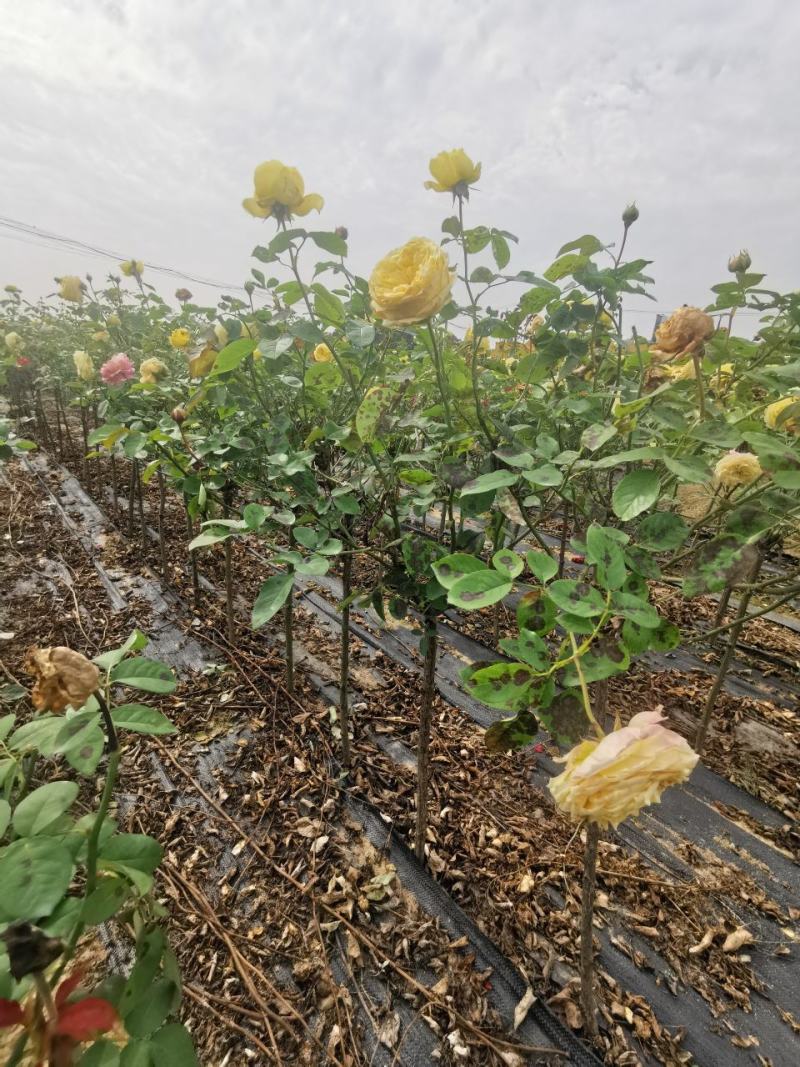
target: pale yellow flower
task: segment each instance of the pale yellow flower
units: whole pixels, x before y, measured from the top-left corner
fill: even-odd
[[[110,334],[106,329],[102,329],[97,331],[92,335],[92,339],[98,342],[105,342],[110,340]]]
[[[368,282],[374,316],[389,323],[404,325],[422,322],[436,314],[448,301],[455,274],[449,266],[446,254],[439,245],[426,238],[414,238],[403,246],[392,251],[376,265]]]
[[[793,433],[800,433],[800,423],[796,417],[788,417],[779,422],[779,418],[783,411],[795,404],[800,404],[800,395],[785,397],[767,406],[764,412],[764,421],[767,427]]]
[[[469,185],[479,180],[481,173],[481,163],[474,164],[462,148],[441,152],[430,160],[429,169],[434,179],[425,181],[425,188],[440,192],[451,192],[462,195],[467,195]]]
[[[318,363],[328,363],[333,361],[333,355],[328,345],[324,343],[319,343],[314,349],[312,355],[313,362]]]
[[[57,279],[59,286],[59,295],[62,299],[73,302],[81,302],[84,294],[84,287],[81,279],[77,276],[64,276]]]
[[[217,342],[220,347],[224,347],[228,344],[229,336],[227,329],[221,324],[216,324],[214,327],[214,334]]]
[[[643,808],[658,801],[666,787],[685,781],[700,758],[680,735],[660,725],[664,717],[659,710],[635,714],[627,726],[606,735],[600,740],[586,740],[574,747],[562,761],[567,765],[563,772],[550,780],[549,789],[560,809],[577,820],[588,820],[602,827],[617,826],[627,817],[638,814]]]
[[[100,675],[98,667],[81,654],[67,647],[59,646],[47,648],[30,648],[25,665],[26,671],[36,679],[31,698],[36,709],[60,712],[71,706],[76,709],[82,707],[97,688]]]
[[[119,316],[116,312],[112,312],[108,317],[106,321],[106,326],[112,326],[116,327],[121,325],[121,320]]]
[[[73,354],[73,360],[78,377],[84,381],[89,381],[93,379],[95,375],[95,369],[92,361],[88,353],[83,350],[76,350]]]
[[[260,348],[256,347],[252,353],[253,360],[257,362],[263,359],[263,354]]]
[[[691,358],[688,362],[678,365],[672,365],[664,368],[664,374],[674,381],[696,380],[696,368],[694,360]]]
[[[119,268],[122,274],[127,277],[133,276],[137,278],[141,276],[144,270],[144,265],[143,261],[131,259],[120,264]]]
[[[22,337],[16,332],[12,331],[5,335],[5,346],[12,351],[19,348],[22,344]]]
[[[140,381],[144,384],[154,384],[169,371],[167,367],[159,358],[152,357],[143,361],[140,365]]]
[[[318,193],[305,194],[304,182],[299,170],[272,159],[257,166],[254,173],[254,196],[247,198],[242,202],[245,209],[252,215],[262,218],[267,218],[273,215],[280,220],[294,215],[305,216],[312,210],[321,211],[325,201]]]
[[[188,329],[180,327],[175,329],[171,332],[169,340],[173,348],[180,349],[188,347],[191,342],[191,335]]]
[[[480,337],[477,347],[480,352],[491,352],[491,343],[488,337]],[[466,330],[464,336],[464,343],[472,348],[473,342],[473,330],[471,325]],[[504,342],[498,342],[497,349],[502,353]]]
[[[747,452],[741,453],[735,450],[731,450],[716,463],[714,470],[716,480],[724,487],[731,488],[750,484],[763,474],[758,458],[754,454]]]
[[[713,319],[699,308],[687,306],[679,308],[657,328],[655,344],[650,349],[652,359],[657,362],[676,359],[698,351],[704,342],[712,336],[715,328]]]

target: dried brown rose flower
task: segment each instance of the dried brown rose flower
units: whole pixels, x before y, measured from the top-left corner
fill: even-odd
[[[36,679],[31,695],[32,700],[37,710],[47,709],[54,712],[61,712],[69,705],[75,708],[82,707],[98,686],[100,673],[96,665],[81,654],[67,647],[59,646],[50,648],[30,648],[24,668]]]
[[[653,359],[659,362],[670,361],[698,351],[713,334],[715,329],[713,318],[697,307],[683,306],[675,311],[657,328],[655,341],[650,351]]]

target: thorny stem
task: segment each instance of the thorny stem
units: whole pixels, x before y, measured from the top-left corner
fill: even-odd
[[[339,713],[341,737],[342,763],[345,771],[349,770],[351,758],[349,728],[349,699],[348,695],[349,677],[350,629],[350,599],[352,579],[352,553],[346,552],[342,562],[342,594],[344,605],[342,609],[341,628],[340,683]]]
[[[598,1037],[598,1029],[596,1017],[596,1007],[593,984],[594,980],[593,949],[593,918],[596,883],[597,849],[600,833],[599,825],[589,821],[586,825],[586,838],[582,887],[581,914],[580,970],[580,996],[584,1025],[587,1035],[593,1040]]]
[[[438,635],[435,613],[429,608],[425,611],[424,624],[425,652],[417,750],[417,813],[415,833],[415,854],[419,860],[423,862],[428,819],[428,791],[430,771],[430,746],[433,702],[435,691],[435,676],[438,645]]]
[[[443,374],[443,370],[437,341],[431,320],[429,318],[427,325],[432,347],[432,358],[434,365],[438,386],[443,403],[448,430],[452,433],[453,431],[452,418],[449,399]]]

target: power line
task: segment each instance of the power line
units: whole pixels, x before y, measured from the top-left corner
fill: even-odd
[[[0,227],[21,235],[34,238],[34,241],[25,241],[23,236],[14,236],[10,233],[0,233],[0,237],[7,239],[56,249],[61,248],[74,252],[110,259],[118,262],[127,259],[125,255],[72,238],[57,234],[20,221],[0,216]],[[179,279],[216,288],[246,292],[242,285],[225,283],[202,277],[172,267],[146,262],[145,267],[150,270],[170,275]]]

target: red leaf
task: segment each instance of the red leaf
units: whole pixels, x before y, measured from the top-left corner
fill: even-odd
[[[23,1010],[18,1002],[11,1000],[0,998],[0,1027],[8,1027],[21,1024],[24,1020]]]
[[[59,1014],[55,1029],[56,1034],[69,1036],[78,1041],[84,1041],[93,1035],[106,1032],[114,1027],[118,1017],[115,1009],[111,1003],[101,998],[88,997],[80,1001],[66,1006]]]
[[[56,1007],[60,1009],[65,1002],[78,986],[84,973],[80,970],[76,970],[70,977],[61,982],[56,991],[54,999]]]

